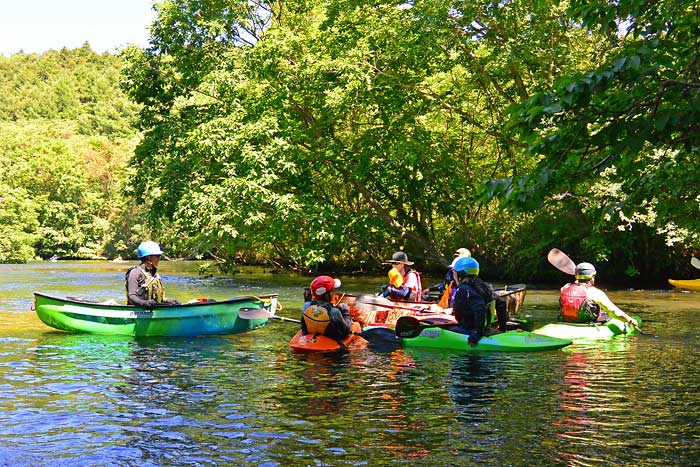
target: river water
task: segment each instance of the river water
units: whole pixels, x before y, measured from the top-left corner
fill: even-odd
[[[30,310],[33,289],[52,294],[123,300],[123,276],[128,264],[100,262],[49,262],[24,265],[0,265],[0,466],[388,466],[408,464],[426,466],[700,466],[700,292],[656,291],[612,291],[608,294],[620,307],[642,318],[646,329],[659,337],[635,336],[592,345],[579,345],[552,352],[469,355],[416,349],[380,352],[369,349],[332,355],[298,355],[289,352],[288,343],[297,325],[275,320],[260,330],[232,336],[135,340],[123,337],[69,334],[50,330]],[[198,296],[220,299],[271,292],[280,293],[284,316],[297,318],[308,278],[250,269],[234,277],[198,277],[196,263],[162,262],[161,267],[169,297],[183,301]],[[556,320],[558,290],[530,288],[523,309],[537,324]],[[345,292],[361,293],[375,291],[384,278],[343,278]]]

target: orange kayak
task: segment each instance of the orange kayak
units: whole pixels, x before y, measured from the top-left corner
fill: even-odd
[[[299,330],[290,341],[290,346],[293,351],[304,352],[331,352],[350,347],[357,348],[366,344],[366,341],[356,334],[351,334],[340,343],[335,340],[323,335],[308,334],[304,335]],[[362,329],[359,323],[353,321],[352,328],[353,332],[360,333]]]

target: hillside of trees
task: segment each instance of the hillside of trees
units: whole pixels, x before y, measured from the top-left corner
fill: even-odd
[[[141,235],[151,235],[177,256],[213,258],[225,269],[241,263],[267,263],[307,271],[333,268],[348,271],[376,270],[396,249],[404,249],[422,270],[443,268],[457,247],[472,249],[485,276],[524,281],[562,279],[544,259],[549,248],[558,247],[578,261],[594,261],[608,282],[647,284],[692,274],[688,259],[700,248],[700,189],[693,179],[699,170],[699,14],[693,2],[631,1],[593,3],[581,1],[361,2],[338,0],[258,3],[172,0],[159,3],[148,49],[128,48],[120,56],[96,55],[87,48],[36,55],[17,55],[0,61],[3,92],[0,98],[2,194],[10,202],[1,220],[3,262],[55,254],[76,257],[125,255]]]
[[[0,224],[0,262],[21,262],[54,256],[61,258],[85,259],[133,255],[133,242],[142,234],[135,205],[124,196],[124,184],[127,178],[127,164],[139,139],[135,126],[138,108],[119,88],[122,61],[118,56],[95,54],[88,46],[74,50],[49,51],[42,55],[21,53],[0,58]]]

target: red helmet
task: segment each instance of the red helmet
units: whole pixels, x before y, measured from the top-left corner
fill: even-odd
[[[340,287],[341,283],[340,279],[333,279],[332,277],[323,275],[316,278],[311,282],[310,287],[313,296],[318,298],[331,291]]]

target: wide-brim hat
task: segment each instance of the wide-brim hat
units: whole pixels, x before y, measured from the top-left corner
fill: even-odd
[[[414,263],[408,260],[407,254],[402,251],[398,251],[400,252],[396,252],[392,255],[392,259],[390,260],[385,261],[385,263],[394,264],[400,263],[408,265],[413,265]]]

